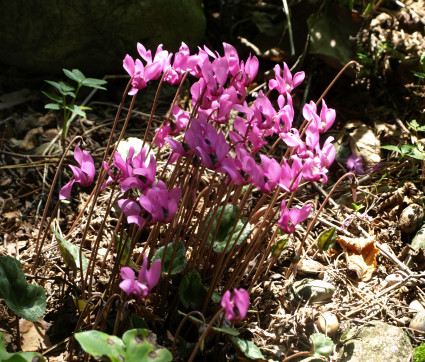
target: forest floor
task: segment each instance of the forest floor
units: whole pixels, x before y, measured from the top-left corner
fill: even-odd
[[[424,248],[416,250],[410,244],[424,222],[425,193],[425,80],[414,76],[410,60],[418,59],[425,51],[423,27],[424,7],[419,6],[410,12],[403,8],[377,11],[359,36],[370,39],[364,47],[363,62],[351,73],[340,77],[325,98],[327,105],[337,110],[337,120],[328,134],[334,136],[337,158],[330,170],[328,183],[310,185],[294,196],[301,201],[314,200],[317,211],[341,175],[347,173],[347,157],[354,154],[362,157],[363,174],[359,172],[355,189],[350,179],[344,179],[332,193],[307,240],[304,257],[298,265],[295,280],[317,280],[331,284],[332,293],[316,300],[310,295],[303,300],[294,289],[294,279],[286,279],[293,251],[305,234],[307,224],[300,225],[290,241],[292,248],[287,248],[268,272],[261,277],[251,292],[250,312],[242,335],[256,343],[267,360],[281,360],[298,352],[311,350],[309,336],[315,332],[326,332],[318,323],[319,317],[337,318],[335,331],[327,330],[336,347],[329,358],[336,361],[347,328],[356,331],[368,323],[380,321],[402,328],[408,335],[414,347],[425,341],[425,329],[412,328],[411,322],[418,309],[425,308],[424,275],[425,259]],[[35,279],[31,271],[36,252],[35,245],[45,204],[59,159],[59,135],[58,114],[42,109],[46,100],[37,87],[28,86],[0,99],[0,255],[10,255],[21,261],[26,277],[45,287],[48,308],[45,316],[35,324],[21,320],[22,346],[28,350],[45,350],[67,339],[73,332],[79,316],[65,281],[69,276],[56,245],[47,239]],[[69,138],[80,135],[99,168],[119,102],[127,80],[119,76],[108,78],[108,92],[98,92],[88,100],[89,111],[86,118],[77,117],[71,126]],[[318,98],[339,70],[324,57],[312,57],[306,65],[306,82],[296,94],[294,103],[301,105],[304,99]],[[57,225],[64,231],[69,230],[80,212],[85,219],[89,211],[84,208],[89,191],[81,188],[61,210]],[[0,300],[0,332],[4,332],[9,351],[17,350],[16,318],[7,307],[4,301]],[[150,110],[150,102],[137,102],[125,137],[143,137]],[[159,126],[173,96],[172,90],[165,89],[159,101],[152,131]],[[330,248],[318,245],[321,233],[334,227],[338,236]],[[101,204],[92,215],[91,227],[94,231],[102,222],[106,206]],[[50,361],[63,360],[67,352],[60,348],[48,357]],[[95,274],[100,292],[107,281],[107,273],[102,276],[98,270]],[[262,78],[271,68],[270,58],[260,63]],[[386,146],[410,145],[399,152],[380,148]],[[167,348],[172,342],[166,335],[157,337]],[[113,229],[118,214],[112,213],[107,226]],[[100,251],[106,253],[108,239],[100,244]],[[70,175],[67,170],[61,177],[66,181]],[[65,163],[73,163],[70,155]],[[418,23],[422,31],[415,30]]]

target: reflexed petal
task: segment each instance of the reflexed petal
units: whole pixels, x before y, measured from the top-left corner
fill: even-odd
[[[59,193],[59,200],[63,200],[69,198],[69,197],[71,193],[72,187],[75,181],[75,179],[70,180],[67,184],[62,187]]]

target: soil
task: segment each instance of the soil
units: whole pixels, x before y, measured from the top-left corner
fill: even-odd
[[[372,321],[380,321],[403,328],[414,347],[425,341],[425,331],[410,328],[410,322],[416,313],[408,306],[416,299],[425,307],[423,268],[425,264],[424,249],[414,250],[409,246],[423,221],[423,213],[404,211],[414,203],[424,208],[425,133],[408,125],[414,120],[422,127],[425,123],[425,81],[414,76],[412,71],[420,72],[419,57],[425,53],[424,26],[425,2],[405,0],[402,7],[384,3],[373,10],[358,32],[357,40],[363,52],[355,73],[341,76],[325,98],[328,105],[337,110],[337,121],[328,133],[335,137],[337,157],[330,171],[327,185],[310,185],[294,196],[298,201],[315,200],[317,211],[327,195],[331,195],[307,239],[302,260],[296,272],[287,278],[293,265],[293,256],[312,218],[300,226],[268,272],[261,276],[251,292],[250,313],[240,330],[242,338],[255,342],[267,359],[280,360],[311,348],[310,335],[319,331],[316,320],[326,312],[332,312],[338,319],[337,331],[331,336],[336,347],[329,358],[335,362],[342,344],[341,339],[348,327],[355,330]],[[79,280],[65,264],[55,241],[50,235],[44,242],[35,275],[33,270],[41,222],[60,157],[60,114],[43,109],[46,98],[39,91],[46,88],[40,78],[26,82],[21,78],[12,78],[10,69],[2,77],[1,87],[8,96],[0,98],[0,236],[0,255],[9,255],[19,260],[28,281],[43,286],[47,297],[47,313],[34,324],[20,320],[21,345],[27,350],[40,351],[52,362],[69,359],[69,338],[76,328],[82,309],[75,305]],[[85,149],[93,156],[97,170],[101,166],[103,154],[112,128],[113,121],[127,81],[125,77],[108,77],[108,92],[99,91],[90,98],[88,93],[82,95],[88,102],[87,118],[77,117],[71,126],[67,140],[79,135],[83,137]],[[75,187],[70,203],[62,205],[55,223],[66,235],[81,214],[71,238],[76,246],[83,235],[83,221],[90,214],[86,204],[92,189]],[[304,62],[306,74],[313,74],[315,80],[307,90],[306,81],[295,94],[294,103],[300,105],[305,95],[309,99],[317,99],[339,70],[325,58],[311,55]],[[306,278],[325,281],[335,287],[330,299],[315,301],[298,299],[293,293],[293,281]],[[151,109],[155,90],[146,90],[143,101],[137,102],[125,136],[143,138]],[[94,268],[95,292],[102,293],[108,285],[112,269],[107,251],[112,236],[110,232],[100,241],[98,254],[102,256]],[[18,351],[16,317],[0,298],[0,332],[4,333],[8,351]],[[96,233],[103,221],[108,201],[106,195],[93,211],[90,223],[90,232],[82,249],[88,254],[96,241]],[[361,155],[366,173],[357,177],[357,184],[346,178],[333,190],[334,185],[347,169],[347,157],[352,154]],[[166,88],[161,93],[148,139],[153,139],[153,131],[161,124],[172,100],[174,90]],[[155,330],[159,343],[170,349],[175,331],[161,330],[157,317],[148,311],[146,320]],[[318,248],[317,241],[324,232],[335,225],[338,235],[333,247]],[[385,145],[398,146],[402,144],[414,145],[419,151],[401,157],[396,151],[379,148]],[[264,51],[260,62],[261,74],[257,82],[259,86],[265,80],[271,64],[270,57]],[[242,354],[232,347],[216,355],[217,360],[236,360]],[[113,207],[105,229],[114,230],[119,215]],[[55,189],[47,213],[49,220],[59,195]],[[59,183],[64,184],[71,176],[70,168],[64,167]],[[204,350],[205,360],[214,360],[215,350]],[[188,103],[186,88],[178,102]],[[74,359],[80,360],[82,352],[75,346]],[[134,260],[142,253],[142,247],[135,249]],[[71,155],[66,157],[64,165],[74,163]],[[131,310],[138,310],[139,305],[131,305]],[[357,212],[352,204],[363,207]],[[130,107],[127,99],[123,107]]]

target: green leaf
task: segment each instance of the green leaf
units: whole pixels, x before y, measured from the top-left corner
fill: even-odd
[[[59,247],[63,258],[66,265],[71,269],[75,271],[80,268],[79,246],[78,247],[67,241],[56,231],[52,230],[58,241]],[[86,257],[82,252],[82,266],[83,270],[87,270],[88,263]]]
[[[317,240],[317,244],[319,249],[323,251],[327,251],[331,250],[334,246],[336,242],[337,234],[336,229],[337,228],[333,227],[329,229],[328,229],[321,233]]]
[[[130,325],[132,329],[135,328],[148,328],[148,325],[142,317],[137,314],[133,313],[130,316]]]
[[[44,362],[45,360],[40,353],[34,352],[24,352],[10,353],[6,350],[4,334],[0,331],[0,361],[5,362],[30,362],[35,361]]]
[[[90,354],[96,357],[108,356],[112,362],[121,362],[118,356],[124,357],[126,353],[124,342],[120,338],[115,336],[111,336],[103,332],[92,330],[90,331],[81,332],[75,334],[75,338],[79,343],[85,352]]]
[[[172,354],[165,348],[157,348],[150,342],[153,340],[151,332],[146,329],[134,329],[125,332],[122,338],[127,347],[125,358],[126,361],[141,361],[146,362],[150,361],[165,362],[172,361]]]
[[[253,360],[264,360],[265,358],[260,350],[253,342],[245,340],[236,337],[232,337],[230,338],[232,342],[240,351],[244,353],[245,356]]]
[[[272,255],[277,255],[281,250],[285,248],[289,240],[289,238],[288,234],[286,234],[281,236],[280,236],[278,243],[272,246]]]
[[[412,72],[414,75],[415,76],[418,78],[423,79],[425,79],[425,73],[421,72],[412,71]]]
[[[384,145],[386,146],[381,146],[381,148],[397,152],[397,153],[402,154],[402,152],[399,147],[392,145]]]
[[[114,232],[113,234],[114,234],[116,240],[116,244],[117,254],[119,254],[121,250],[122,246],[124,249],[122,252],[120,262],[121,265],[125,265],[126,262],[128,257],[131,239],[127,238],[127,234],[125,230],[124,231],[123,235],[124,237],[124,241],[121,241],[121,239],[119,235]],[[130,266],[136,269],[140,268],[135,264],[134,260],[130,259],[129,266]]]
[[[63,71],[67,77],[81,84],[86,78],[82,72],[77,69],[73,69],[72,71],[66,70],[68,69],[63,69]]]
[[[45,109],[60,110],[62,108],[59,104],[53,103],[49,103],[44,106]]]
[[[206,296],[206,291],[202,283],[200,274],[194,269],[191,269],[184,277],[180,284],[179,291],[180,300],[185,307],[192,310],[196,310],[201,308]]]
[[[107,83],[107,81],[99,79],[91,78],[86,78],[82,83],[82,85],[93,88],[104,90],[107,88],[100,86]]]
[[[61,86],[58,82],[47,80],[44,81],[46,82],[55,88],[60,92],[61,92],[62,88],[61,90]]]
[[[27,283],[25,276],[22,270],[22,266],[20,262],[14,258],[9,256],[0,256],[0,298],[4,299],[7,305],[14,313],[23,318],[33,322],[35,321],[45,313],[46,307],[46,295],[44,289],[40,286]]]
[[[182,241],[177,243],[177,248],[172,267],[171,272],[171,276],[179,273],[186,267],[187,261],[185,257],[186,253],[186,249]],[[175,242],[168,243],[168,246],[166,252],[162,269],[162,273],[168,273],[174,248]],[[152,259],[152,262],[157,259],[161,259],[164,252],[165,246],[161,246],[155,253]]]
[[[78,106],[76,105],[67,105],[66,108],[70,110],[72,112],[82,117],[86,117],[86,113]]]
[[[331,355],[333,351],[333,341],[328,337],[323,334],[319,333],[316,333],[311,335],[309,339],[313,345],[314,356],[318,357],[321,356],[327,357]]]
[[[410,157],[421,160],[425,159],[425,153],[419,150],[417,146],[413,145],[403,145],[399,148],[401,148],[402,153]]]
[[[214,217],[213,223],[207,239],[207,244],[209,247],[216,232],[216,235],[213,246],[214,251],[219,253],[230,250],[234,244],[240,232],[244,226],[244,220],[236,220],[239,211],[239,207],[229,204],[225,206],[223,211],[223,207],[219,207]],[[236,246],[239,246],[247,237],[252,229],[251,223],[247,223],[241,235],[237,241]],[[213,213],[207,219],[205,226],[205,228],[210,224]],[[236,221],[236,226],[232,235],[230,234]],[[226,249],[227,241],[231,235],[231,239]],[[221,213],[224,213],[221,217],[220,223],[218,223],[220,218]]]
[[[238,336],[240,333],[236,329],[228,327],[218,327],[214,326],[213,325],[212,330],[216,332],[221,333],[227,334],[231,336]],[[189,318],[195,325],[199,327],[203,325],[203,323],[200,319],[193,316],[189,316]],[[187,314],[179,310],[178,313],[181,315],[186,316]]]
[[[167,362],[172,360],[172,355],[167,349],[159,347],[151,343],[155,338],[149,330],[145,329],[133,329],[125,332],[122,339],[118,337],[109,335],[99,331],[92,330],[75,334],[75,337],[85,352],[97,357],[107,357],[111,362],[134,361],[139,361],[148,362],[152,361],[163,362]]]
[[[42,93],[52,100],[60,104],[63,104],[63,100],[62,97],[59,96],[54,94],[43,91],[42,92]]]

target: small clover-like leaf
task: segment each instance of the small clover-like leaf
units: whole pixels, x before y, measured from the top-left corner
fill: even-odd
[[[337,234],[336,229],[337,228],[333,227],[331,228],[326,230],[320,234],[317,240],[317,244],[319,249],[324,251],[328,251],[332,249],[334,246],[336,242]]]
[[[42,92],[42,93],[52,100],[60,104],[63,104],[63,100],[62,97],[59,96],[54,94],[43,91]]]
[[[316,357],[322,356],[326,357],[330,356],[333,351],[333,341],[328,337],[323,334],[319,333],[315,333],[310,336],[310,340],[313,345],[313,352]]]
[[[76,105],[67,105],[66,108],[70,110],[72,112],[82,117],[86,117],[86,113],[78,106]]]
[[[61,108],[61,106],[59,104],[55,103],[49,103],[44,106],[45,109],[60,110]]]

